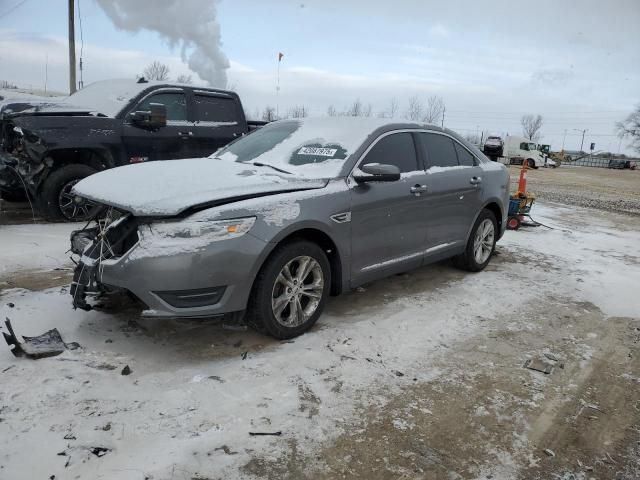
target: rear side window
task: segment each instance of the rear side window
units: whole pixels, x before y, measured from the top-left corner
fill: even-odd
[[[184,93],[176,92],[167,92],[163,93],[158,93],[144,99],[135,110],[146,111],[150,110],[150,104],[153,103],[165,105],[167,110],[167,121],[186,121],[187,117],[186,98]]]
[[[399,168],[401,173],[411,172],[419,169],[417,159],[414,142],[411,133],[398,133],[385,136],[379,140],[369,152],[363,162],[363,164],[374,163],[395,165]]]
[[[210,95],[196,94],[195,99],[196,122],[237,122],[238,118],[236,111],[236,103],[233,98]]]
[[[475,164],[473,155],[467,150],[463,146],[456,142],[454,142],[455,149],[457,154],[458,160],[459,165],[464,166],[474,166]]]
[[[428,167],[436,166],[437,167],[447,167],[458,166],[458,158],[454,147],[454,143],[452,139],[446,136],[442,135],[426,133],[420,133],[418,136],[427,155],[427,159]]]

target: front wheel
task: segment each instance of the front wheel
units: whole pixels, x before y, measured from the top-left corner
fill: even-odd
[[[527,159],[527,167],[531,169],[533,169],[537,168],[534,160],[532,159]]]
[[[40,208],[44,217],[50,221],[85,221],[91,218],[98,212],[100,207],[94,203],[84,199],[77,198],[72,192],[72,187],[82,179],[96,172],[92,167],[80,164],[69,164],[54,171],[45,179],[40,195]]]
[[[475,272],[483,270],[488,264],[495,249],[495,245],[497,240],[497,221],[495,215],[490,210],[484,209],[477,218],[468,240],[464,253],[454,258],[454,262],[458,267],[468,271]]]
[[[297,240],[278,247],[266,261],[256,279],[247,310],[247,322],[253,327],[278,339],[288,339],[299,335],[310,329],[320,316],[330,292],[331,276],[330,265],[325,253],[317,244],[304,240]]]

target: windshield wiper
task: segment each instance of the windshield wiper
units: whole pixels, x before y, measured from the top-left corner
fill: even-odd
[[[273,169],[279,172],[292,175],[292,173],[274,166],[260,162],[252,162],[252,165],[260,167],[268,167]]]

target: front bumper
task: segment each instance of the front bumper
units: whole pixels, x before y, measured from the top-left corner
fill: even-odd
[[[96,297],[120,290],[128,291],[147,306],[142,313],[144,317],[167,318],[181,318],[210,317],[245,310],[252,284],[268,244],[248,233],[241,237],[213,242],[201,248],[194,248],[191,252],[188,248],[172,253],[155,252],[149,245],[141,245],[139,241],[121,255],[110,258],[100,258],[98,241],[94,240],[85,250],[76,267],[71,291],[74,307],[89,310],[91,306],[86,297]]]

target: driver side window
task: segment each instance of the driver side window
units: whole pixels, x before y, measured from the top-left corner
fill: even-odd
[[[367,154],[362,164],[377,163],[397,166],[402,174],[419,170],[415,146],[411,133],[404,132],[402,133],[396,133],[388,135],[379,140]]]
[[[528,143],[524,143],[524,142],[520,144],[520,149],[522,150],[529,151]]]
[[[186,97],[184,93],[176,92],[166,92],[162,93],[159,93],[149,96],[139,103],[135,110],[148,111],[151,103],[161,104],[166,106],[167,112],[167,121],[187,121],[187,116]]]

